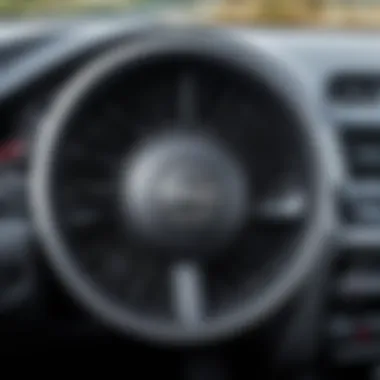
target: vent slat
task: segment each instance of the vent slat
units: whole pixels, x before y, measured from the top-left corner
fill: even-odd
[[[356,104],[369,104],[374,103],[380,100],[380,73],[371,74],[351,73],[341,74],[335,77],[330,83],[328,90],[328,97],[331,102],[342,105],[343,104],[349,105]]]
[[[380,178],[380,122],[379,127],[367,129],[360,126],[356,128],[351,127],[342,132],[343,141],[348,169],[352,177],[359,180]]]

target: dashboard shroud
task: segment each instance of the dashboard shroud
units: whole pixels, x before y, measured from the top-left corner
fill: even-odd
[[[375,214],[362,211],[360,205],[365,204],[365,210],[378,208],[380,191],[377,173],[365,180],[354,178],[346,167],[346,149],[340,149],[338,160],[329,161],[328,166],[334,166],[332,176],[343,181],[342,190],[345,201],[354,212],[350,211],[350,224],[346,225],[342,222],[334,252],[326,251],[325,260],[319,267],[319,274],[310,277],[310,282],[301,301],[296,308],[287,335],[284,351],[287,358],[299,359],[301,353],[309,359],[314,358],[322,342],[312,333],[319,330],[321,339],[328,337],[331,341],[329,350],[335,360],[343,364],[377,360],[380,348],[377,340],[373,338],[366,342],[359,342],[355,339],[357,328],[364,325],[371,331],[377,330],[375,322],[380,316],[375,304],[377,297],[375,290],[379,288],[376,281],[346,281],[344,268],[353,269],[360,268],[360,277],[349,275],[349,279],[367,277],[371,266],[375,278],[379,277],[376,270],[377,254],[380,243],[378,221]],[[219,33],[240,41],[247,50],[262,49],[272,56],[276,56],[301,77],[308,98],[312,99],[314,116],[321,124],[331,129],[327,135],[334,134],[333,140],[345,148],[345,144],[341,139],[341,131],[351,129],[377,134],[380,122],[380,115],[376,96],[368,99],[368,78],[378,77],[380,61],[380,40],[377,31],[301,30],[297,29],[287,30],[220,28]],[[26,39],[31,49],[18,52],[17,59],[1,69],[0,99],[2,103],[2,109],[12,110],[12,121],[16,123],[20,112],[44,95],[46,81],[49,77],[53,88],[57,74],[66,81],[73,74],[65,71],[66,64],[71,63],[74,69],[84,64],[93,56],[106,52],[111,45],[117,45],[122,41],[136,41],[132,37],[142,37],[147,33],[156,31],[157,26],[149,22],[142,27],[128,26],[125,20],[105,19],[82,23],[71,23],[71,28],[57,26],[48,23],[35,34],[48,36],[44,49],[37,49],[29,35]],[[347,92],[344,98],[349,101],[337,102],[327,95],[330,80],[343,73],[347,77],[354,73],[355,83]],[[341,294],[346,299],[351,299],[353,285],[355,302],[347,311],[347,302],[341,302]],[[343,280],[339,287],[343,292],[335,292],[336,278],[341,276]],[[9,32],[9,42],[2,38],[0,49],[14,42]],[[370,291],[364,287],[360,287],[361,295],[355,283],[371,285]],[[330,325],[330,315],[340,317]],[[364,94],[361,101],[357,102],[359,93]],[[369,303],[366,294],[374,297]],[[24,120],[21,126],[22,131],[27,124]],[[102,39],[94,38],[102,33]],[[327,136],[326,145],[331,145]],[[366,78],[360,82],[361,74]],[[341,157],[344,165],[338,162]],[[334,208],[341,209],[339,204]],[[161,30],[168,27],[160,26]]]

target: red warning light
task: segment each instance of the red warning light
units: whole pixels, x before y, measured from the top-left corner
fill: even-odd
[[[0,143],[0,162],[5,162],[16,159],[22,157],[24,150],[24,145],[21,141],[17,140],[11,140]]]
[[[356,328],[355,335],[355,340],[359,342],[364,343],[370,341],[372,336],[371,332],[369,328],[365,326],[359,326]]]

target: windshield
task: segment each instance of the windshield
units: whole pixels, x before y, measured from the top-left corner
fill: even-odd
[[[180,0],[176,1],[170,0],[0,0],[0,15],[5,17],[10,16],[14,16],[18,17],[25,16],[29,17],[43,15],[70,15],[94,13],[128,13],[136,10],[167,7],[172,7],[176,4],[180,3],[184,4],[192,2],[188,0]]]
[[[343,26],[378,27],[380,23],[380,0],[0,0],[0,17],[27,17],[49,15],[53,14],[59,16],[63,15],[98,14],[128,14],[135,11],[140,11],[162,10],[170,12],[175,9],[178,14],[199,21],[235,24],[269,25],[282,24],[295,26],[302,25],[313,25],[325,27],[336,26]]]

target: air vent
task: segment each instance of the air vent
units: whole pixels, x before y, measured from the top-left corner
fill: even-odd
[[[380,178],[380,123],[378,128],[369,128],[358,126],[351,126],[347,128],[342,132],[343,136],[344,147],[346,152],[346,159],[350,175],[355,179],[364,180],[374,180]]]
[[[333,269],[331,290],[333,295],[328,308],[332,315],[328,330],[331,353],[335,361],[350,365],[355,361],[367,360],[373,357],[378,357],[378,352],[372,342],[372,337],[377,336],[377,321],[379,317],[380,284],[379,280],[380,264],[378,253],[380,213],[380,114],[378,105],[380,101],[380,73],[346,73],[335,77],[331,82],[328,90],[329,106],[333,120],[340,133],[349,180],[344,189],[344,195],[341,200],[341,220],[344,232],[341,240],[346,248],[340,252],[338,261]]]
[[[331,82],[328,91],[329,100],[334,103],[342,105],[348,105],[357,104],[359,105],[372,104],[376,102],[380,99],[380,73],[378,74],[342,74],[334,78]]]

